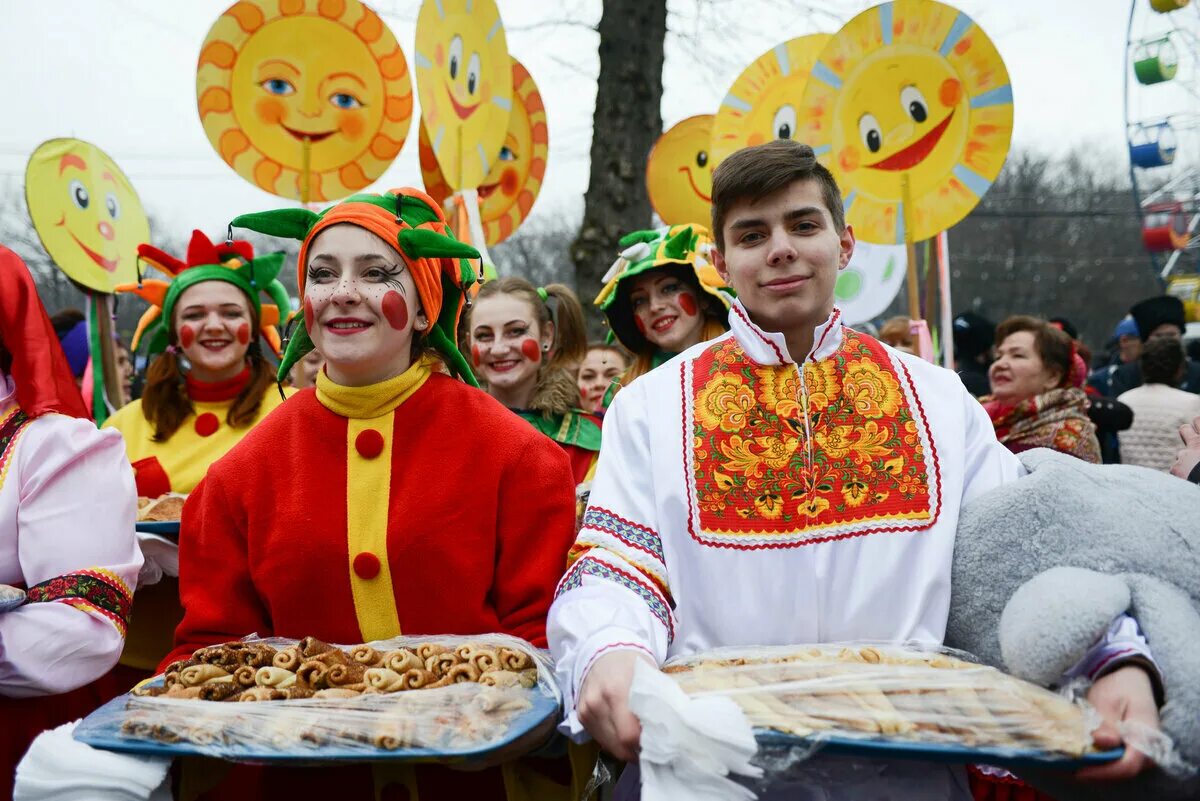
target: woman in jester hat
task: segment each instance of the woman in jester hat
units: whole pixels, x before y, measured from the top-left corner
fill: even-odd
[[[632,232],[620,240],[621,254],[603,279],[604,286],[595,301],[607,318],[612,334],[634,357],[634,362],[605,397],[603,407],[607,408],[617,390],[695,344],[716,337],[728,330],[727,313],[733,293],[720,278],[708,258],[713,243],[707,229],[698,225],[678,225],[665,228]]]
[[[164,273],[170,280],[149,279],[117,287],[117,291],[135,294],[152,304],[140,322],[131,344],[135,352],[145,341],[150,359],[142,398],[127,405],[105,423],[123,433],[135,472],[139,495],[155,498],[167,492],[189,493],[211,465],[282,401],[274,390],[274,370],[261,352],[260,335],[277,355],[280,341],[275,327],[290,305],[285,288],[276,278],[283,264],[284,253],[255,257],[249,241],[214,244],[200,230],[194,231],[184,262],[144,243],[138,248],[139,258]],[[268,294],[274,305],[261,303],[260,291]]]
[[[592,478],[600,447],[600,420],[578,409],[581,397],[569,366],[578,365],[586,355],[587,345],[583,311],[576,295],[567,287],[558,283],[536,288],[523,278],[511,276],[485,282],[478,292],[467,325],[472,364],[491,395],[563,447],[571,460],[573,477],[577,485]]]
[[[278,354],[278,310],[290,307],[286,291],[276,279],[284,261],[282,252],[255,258],[251,244],[244,241],[214,244],[198,229],[191,238],[185,261],[144,243],[138,249],[140,259],[158,269],[171,280],[150,279],[118,287],[118,291],[137,294],[151,304],[139,323],[132,345],[135,351],[145,341],[150,358],[144,395],[121,409],[104,423],[124,436],[139,495],[154,498],[168,492],[191,493],[208,468],[283,401],[273,386],[273,370],[261,352],[261,339]],[[183,616],[177,579],[165,575],[160,581],[144,584],[135,598],[132,623],[120,662],[111,679],[124,688],[148,676],[173,645],[173,632]],[[275,305],[261,303],[260,292],[265,292]]]
[[[319,214],[296,208],[238,216],[233,226],[301,240],[297,275],[304,308],[279,368],[280,380],[314,346],[326,359],[314,388],[301,389],[211,468],[186,503],[180,541],[180,582],[185,614],[169,662],[204,646],[247,636],[317,637],[332,643],[361,643],[400,635],[509,633],[544,647],[546,614],[573,538],[574,494],[567,457],[558,447],[476,387],[469,366],[455,345],[455,333],[477,251],[453,238],[437,204],[421,191],[404,187],[384,194],[357,194]],[[504,799],[506,788],[570,784],[566,761],[523,760],[491,770],[461,773],[441,766],[296,769],[235,766],[208,795],[189,795],[189,772],[184,775],[185,797],[210,799],[313,798]],[[527,761],[539,764],[537,780],[513,778]]]
[[[133,591],[143,560],[134,536],[136,498],[123,444],[116,432],[98,430],[88,416],[64,352],[40,300],[31,274],[16,253],[0,245],[0,799],[10,799],[16,765],[37,733],[85,715],[107,699],[93,683],[116,663],[124,639]]]

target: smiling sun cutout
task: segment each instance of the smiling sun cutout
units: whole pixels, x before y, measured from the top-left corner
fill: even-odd
[[[202,47],[197,70],[198,109],[207,137],[222,158],[245,179],[274,195],[313,202],[339,199],[360,190],[382,175],[401,149],[411,124],[413,97],[407,62],[393,34],[373,11],[356,0],[242,0],[231,7],[215,22]]]
[[[545,175],[548,153],[548,132],[546,111],[537,85],[522,64],[511,57],[514,106],[499,156],[478,188],[480,212],[486,242],[490,247],[507,239],[528,216],[539,193]],[[440,204],[444,204],[453,191],[442,174],[423,123],[420,130],[419,153],[422,176],[427,193]]]
[[[702,224],[706,227],[710,224],[713,165],[709,156],[714,115],[698,115],[683,120],[661,135],[649,154],[646,171],[646,180],[651,206],[666,225]]]
[[[41,144],[30,157],[25,176],[26,199],[32,222],[49,256],[69,278],[90,289],[108,294],[119,284],[133,282],[137,279],[136,261],[138,244],[149,240],[149,224],[141,203],[129,180],[108,155],[93,145],[77,139],[54,139]]]
[[[740,74],[721,103],[713,123],[711,157],[714,169],[728,156],[737,150],[776,139],[796,139],[798,134],[798,109],[811,69],[822,49],[831,37],[827,34],[813,34],[792,39],[778,45],[755,60]]]
[[[417,19],[415,69],[424,126],[429,133],[430,143],[448,185],[456,191],[480,187],[500,155],[513,105],[513,77],[502,20],[494,0],[424,0]]]
[[[799,140],[811,145],[822,163],[833,172],[843,193],[847,219],[863,241],[885,244],[924,240],[954,225],[970,212],[998,175],[1008,151],[1013,123],[1012,90],[1004,64],[993,43],[967,15],[933,0],[898,0],[869,9],[855,17],[828,42],[813,69],[801,103]],[[902,175],[908,176],[911,207],[906,215],[902,205]]]

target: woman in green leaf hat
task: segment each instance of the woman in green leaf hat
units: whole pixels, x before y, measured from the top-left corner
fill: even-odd
[[[607,408],[617,390],[694,345],[716,337],[728,330],[727,313],[733,293],[718,276],[707,255],[711,248],[711,239],[706,229],[698,225],[679,225],[666,228],[633,232],[620,239],[621,254],[604,278],[604,287],[594,302],[606,316],[612,336],[634,355],[634,362],[605,397],[603,407]]]
[[[421,191],[405,188],[382,194],[357,194],[319,214],[294,208],[237,217],[233,226],[302,240],[297,271],[303,310],[279,368],[280,380],[314,346],[326,358],[315,387],[298,391],[211,470],[186,504],[180,537],[180,587],[185,611],[168,664],[206,646],[256,634],[352,645],[406,635],[507,633],[544,647],[546,614],[574,536],[574,490],[567,458],[560,448],[479,389],[454,341],[465,289],[474,281],[475,250],[453,238],[437,205]],[[183,797],[190,799],[332,798],[361,801],[398,797],[414,799],[530,799],[505,789],[534,786],[521,778],[522,762],[497,768],[470,772],[436,766],[355,765],[314,770],[238,765],[207,794],[191,794],[187,770]],[[567,790],[570,766],[544,760],[537,782]],[[566,798],[553,792],[538,799]]]

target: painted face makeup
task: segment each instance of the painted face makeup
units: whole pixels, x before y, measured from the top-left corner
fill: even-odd
[[[494,295],[477,300],[471,314],[471,345],[479,376],[488,385],[488,391],[501,402],[514,408],[528,402],[525,398],[531,398],[537,381],[539,366],[544,356],[542,348],[549,339],[550,332],[540,330],[533,308],[527,302],[513,295]]]
[[[347,386],[364,386],[389,379],[407,370],[412,362],[413,323],[421,307],[416,285],[401,255],[380,237],[358,226],[341,223],[323,231],[310,243],[305,292],[305,311],[309,334],[316,348],[325,358],[327,376],[335,382]]]
[[[627,367],[625,360],[616,349],[605,347],[593,347],[588,353],[581,365],[577,380],[581,398],[581,406],[585,411],[596,412],[602,404],[604,396],[614,381],[618,380]]]
[[[669,270],[653,270],[633,278],[629,297],[638,331],[657,349],[671,353],[678,353],[701,341],[704,320],[695,289]]]
[[[249,300],[242,291],[232,284],[222,281],[205,281],[188,288],[181,294],[176,305],[176,338],[191,366],[191,376],[197,380],[210,382],[229,379],[235,376],[244,368],[251,330],[251,310]]]

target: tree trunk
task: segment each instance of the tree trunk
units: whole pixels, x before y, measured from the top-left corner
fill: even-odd
[[[660,109],[667,13],[666,0],[605,0],[600,24],[599,69],[593,125],[590,177],[581,229],[571,249],[578,293],[587,308],[600,287],[600,280],[616,256],[618,239],[625,233],[647,227],[651,221],[651,208],[645,183],[645,161],[662,128]]]

